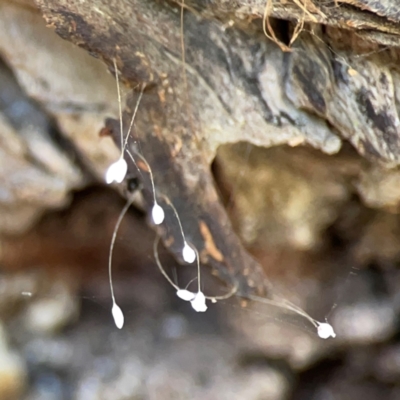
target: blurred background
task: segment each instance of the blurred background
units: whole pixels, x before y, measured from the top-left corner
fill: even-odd
[[[115,80],[101,63],[47,29],[39,12],[28,2],[0,1],[0,400],[112,400],[135,399],[351,400],[400,399],[400,246],[400,173],[397,169],[387,170],[366,161],[347,143],[337,155],[329,156],[308,147],[259,148],[244,142],[220,147],[212,166],[215,181],[235,231],[251,254],[260,262],[275,290],[320,321],[329,320],[337,334],[336,339],[321,340],[307,320],[272,307],[235,298],[210,305],[206,314],[194,313],[189,304],[180,301],[158,270],[153,257],[154,236],[141,209],[132,207],[121,226],[114,253],[114,286],[119,306],[124,310],[126,324],[120,332],[113,323],[107,269],[108,249],[116,220],[125,203],[116,191],[102,184],[105,168],[119,156],[110,138],[98,136],[106,117],[118,115]],[[171,274],[184,283],[195,277],[195,270],[178,265],[164,250],[160,256]],[[218,294],[223,285],[202,268],[208,292]]]

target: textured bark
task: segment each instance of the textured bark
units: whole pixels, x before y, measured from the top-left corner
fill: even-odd
[[[400,124],[396,91],[400,84],[398,71],[389,64],[399,57],[396,49],[385,50],[376,45],[379,35],[397,36],[400,32],[396,22],[396,9],[371,2],[340,6],[305,3],[274,2],[270,13],[271,17],[293,21],[303,20],[313,22],[297,39],[291,52],[285,54],[273,43],[267,40],[259,28],[265,9],[265,1],[213,1],[205,5],[188,2],[184,25],[188,86],[183,78],[181,59],[179,5],[172,2],[99,0],[88,2],[65,0],[36,0],[47,22],[63,38],[73,42],[104,61],[112,71],[112,59],[116,59],[124,82],[134,88],[124,115],[124,125],[128,126],[138,95],[138,86],[145,83],[146,87],[131,139],[139,141],[141,150],[152,167],[158,192],[167,196],[176,205],[189,239],[199,248],[203,261],[209,263],[219,275],[229,282],[239,279],[240,292],[244,293],[255,286],[261,294],[268,286],[260,267],[245,251],[234,234],[224,209],[218,199],[209,166],[220,144],[243,141],[267,147],[287,143],[293,145],[307,143],[329,154],[337,152],[343,139],[348,139],[362,155],[388,166],[400,164]],[[178,256],[181,240],[178,228],[162,232],[165,242]],[[149,208],[151,204],[150,180],[143,179]],[[276,25],[281,35],[290,35],[290,28],[277,21]],[[117,141],[120,134],[116,123],[109,123],[108,128]],[[138,175],[135,166],[130,164],[130,175]],[[316,23],[327,25],[323,31]],[[256,19],[252,24],[244,18]],[[364,34],[369,35],[370,42],[364,39]]]
[[[189,108],[182,77],[180,40],[179,7],[163,2],[97,2],[87,3],[60,1],[38,1],[48,22],[63,37],[74,42],[111,65],[111,58],[116,57],[125,80],[134,85],[142,81],[151,84],[163,103],[169,132],[195,130],[199,139],[204,139],[202,149],[207,160],[212,159],[218,144],[245,139],[259,145],[274,145],[301,139],[329,153],[337,152],[341,138],[349,139],[361,153],[390,165],[399,164],[398,123],[396,89],[398,82],[398,71],[389,63],[397,60],[398,54],[395,49],[386,50],[360,38],[357,34],[382,34],[385,29],[396,36],[398,31],[387,28],[396,18],[395,7],[376,7],[372,1],[361,6],[387,18],[375,24],[361,24],[358,14],[370,19],[375,16],[351,8],[351,18],[345,27],[355,33],[331,27],[323,33],[313,26],[300,36],[290,54],[283,54],[257,31],[257,24],[244,26],[239,17],[261,18],[265,8],[265,2],[213,2],[206,8],[187,13],[185,33],[190,95]],[[337,7],[316,4],[306,12],[293,3],[274,3],[271,16],[297,20],[296,8],[313,21],[329,12],[333,15],[318,22],[337,27],[348,10],[347,6]],[[233,15],[237,18],[227,19],[227,15]]]
[[[400,263],[399,74],[399,2],[386,0],[317,1],[303,0],[186,0],[184,23],[187,88],[182,71],[180,2],[155,0],[35,0],[39,8],[30,0],[0,0],[0,267],[4,270],[0,282],[0,357],[6,366],[0,369],[0,398],[19,398],[24,383],[29,386],[28,398],[51,392],[56,399],[71,395],[84,400],[102,395],[112,398],[216,398],[259,399],[316,398],[328,392],[335,398],[399,399],[399,323]],[[304,329],[308,324],[256,300],[245,309],[237,307],[236,299],[210,306],[209,312],[199,315],[180,301],[155,266],[152,254],[154,234],[137,208],[131,209],[119,230],[112,266],[115,296],[127,318],[123,331],[116,333],[110,313],[111,304],[107,266],[110,239],[123,204],[116,190],[126,193],[140,180],[142,193],[136,205],[149,213],[154,202],[147,168],[137,157],[140,173],[130,161],[126,183],[104,187],[104,170],[119,157],[120,137],[113,59],[117,61],[122,81],[125,133],[144,83],[145,89],[129,144],[130,150],[142,152],[153,169],[158,199],[166,211],[166,223],[156,228],[169,252],[180,262],[182,240],[177,222],[163,195],[176,204],[187,238],[201,251],[203,291],[211,295],[221,294],[237,282],[240,296],[255,292],[271,297],[277,292],[320,320],[329,319],[338,337],[327,343]],[[164,251],[160,255],[166,267],[182,286],[196,277],[196,265],[183,265],[174,273],[175,260]],[[270,24],[279,40],[292,48],[285,53],[264,35],[263,19],[267,4]],[[209,266],[227,284],[225,290],[205,272]],[[27,363],[18,363],[15,349]],[[7,345],[3,325],[12,340]]]

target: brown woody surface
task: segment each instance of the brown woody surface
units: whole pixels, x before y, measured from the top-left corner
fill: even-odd
[[[177,208],[188,236],[200,250],[203,261],[210,264],[229,281],[228,276],[247,276],[242,291],[257,284],[259,291],[265,290],[264,280],[258,266],[246,253],[232,231],[229,221],[216,193],[209,166],[219,145],[243,140],[265,146],[287,143],[308,143],[328,153],[338,152],[342,139],[349,139],[360,153],[380,163],[393,166],[399,164],[399,119],[397,114],[395,89],[398,84],[398,72],[387,63],[397,59],[397,51],[393,49],[379,52],[379,46],[361,39],[359,34],[397,34],[394,8],[383,6],[355,4],[359,8],[305,2],[302,7],[289,2],[273,3],[271,16],[294,21],[302,19],[327,25],[323,32],[316,24],[308,26],[295,43],[292,52],[286,54],[265,38],[259,27],[265,8],[265,2],[235,2],[213,1],[205,8],[195,2],[188,2],[184,25],[188,86],[184,83],[181,60],[180,6],[172,2],[140,1],[36,1],[48,24],[62,37],[82,47],[111,66],[115,57],[124,82],[135,88],[124,121],[127,126],[138,93],[137,84],[147,84],[136,122],[135,135],[153,170],[158,191],[168,196]],[[163,232],[164,238],[177,254],[180,246],[179,231],[173,232],[169,241],[167,232]],[[367,6],[376,16],[360,11]],[[246,24],[245,17],[257,20]],[[136,168],[131,164],[131,173],[136,175]],[[145,181],[146,190],[150,191],[149,180]],[[372,57],[362,56],[371,51]]]

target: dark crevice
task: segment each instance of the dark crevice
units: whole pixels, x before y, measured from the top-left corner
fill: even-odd
[[[321,382],[328,382],[344,364],[342,360],[337,356],[333,359],[327,359],[320,362],[304,372],[299,374],[298,379],[298,384],[289,400],[306,400],[317,399],[317,393],[322,387]]]

